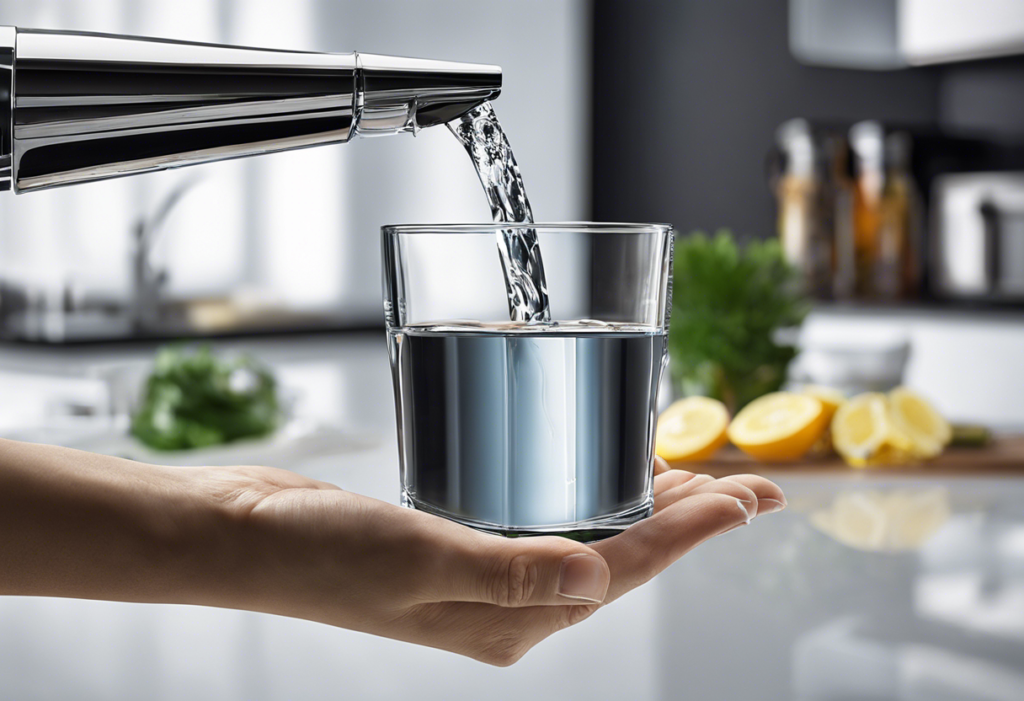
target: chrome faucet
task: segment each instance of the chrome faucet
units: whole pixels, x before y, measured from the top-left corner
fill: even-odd
[[[499,94],[502,85],[500,67],[355,53],[339,54],[261,49],[112,35],[60,32],[0,27],[0,189],[21,192],[225,159],[347,141],[353,137],[395,134],[446,123]]]
[[[166,218],[186,194],[202,180],[200,176],[183,179],[164,197],[150,216],[141,215],[133,226],[132,255],[132,295],[128,310],[133,332],[140,333],[157,328],[161,320],[163,290],[170,278],[166,269],[154,267],[151,255],[157,236]]]

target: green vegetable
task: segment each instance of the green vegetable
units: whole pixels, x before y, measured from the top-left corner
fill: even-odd
[[[281,418],[274,377],[268,369],[246,356],[229,359],[219,359],[207,348],[203,347],[190,354],[180,348],[164,348],[159,351],[153,371],[146,383],[141,405],[132,418],[131,433],[146,445],[159,450],[178,450],[212,446],[245,438],[265,435],[276,429]]]
[[[735,412],[757,397],[779,389],[785,379],[787,367],[796,353],[795,347],[778,343],[777,334],[780,329],[799,326],[810,307],[800,290],[800,276],[785,260],[777,239],[749,243],[741,251],[729,230],[719,230],[712,239],[700,231],[677,241],[675,248],[673,299],[669,344],[673,375],[686,395],[703,395],[722,400],[731,412]]]

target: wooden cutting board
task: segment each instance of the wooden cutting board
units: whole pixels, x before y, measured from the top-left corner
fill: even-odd
[[[851,468],[838,457],[822,459],[808,459],[795,462],[765,463],[756,461],[732,446],[725,447],[711,460],[698,463],[679,462],[673,463],[672,467],[710,474],[716,477],[743,473],[766,474],[792,473],[799,474],[826,473],[857,473],[861,472],[932,475],[965,476],[1024,476],[1024,436],[1000,436],[984,447],[972,448],[953,447],[948,449],[936,459],[925,463],[887,467],[883,466],[861,469]]]

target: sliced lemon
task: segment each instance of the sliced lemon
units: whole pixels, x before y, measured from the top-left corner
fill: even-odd
[[[836,411],[846,400],[845,395],[836,389],[818,385],[806,385],[800,389],[800,393],[815,397],[821,401],[825,411],[827,428],[821,437],[812,447],[808,454],[815,457],[825,457],[833,454],[833,443],[829,426]]]
[[[855,466],[864,466],[878,464],[897,464],[907,462],[912,459],[913,443],[891,422],[887,396],[879,393],[864,393],[844,403],[836,412],[831,425],[832,438],[835,448],[848,463]]]
[[[738,413],[729,427],[728,436],[737,447],[755,458],[766,461],[783,461],[800,459],[820,439],[828,425],[825,409],[820,400],[808,395],[785,392],[777,392],[760,397],[749,404]]]
[[[680,399],[668,407],[659,417],[656,435],[656,454],[668,461],[693,461],[706,459],[710,457],[727,442],[728,412],[724,404],[716,400],[698,396]]]
[[[932,406],[926,399],[906,388],[900,387],[889,392],[889,404],[890,414],[893,424],[909,438],[912,443],[912,452],[920,458],[929,459],[937,456],[950,441],[952,437],[952,427]]]
[[[817,385],[806,385],[800,389],[800,393],[814,397],[821,401],[827,416],[827,420],[830,422],[835,413],[841,405],[846,402],[846,398],[843,393],[833,388]]]

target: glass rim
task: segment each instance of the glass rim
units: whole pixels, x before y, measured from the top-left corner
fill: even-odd
[[[674,229],[669,223],[636,223],[570,221],[568,222],[505,222],[430,224],[394,224],[381,226],[381,232],[386,235],[423,234],[490,234],[511,228],[532,229],[544,233],[643,234],[669,233]]]

